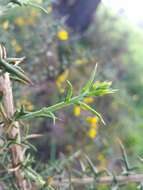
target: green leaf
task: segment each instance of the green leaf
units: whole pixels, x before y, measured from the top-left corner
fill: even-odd
[[[1,59],[0,62],[0,69],[4,70],[2,69],[6,70],[4,71],[10,73],[10,74],[15,76],[19,78],[27,83],[32,83],[30,79],[25,75],[23,70],[21,70],[13,65],[10,64],[3,59]]]
[[[15,58],[11,57],[7,57],[9,58],[6,58],[6,61],[11,64],[17,65],[21,63],[25,60],[25,57]]]
[[[48,117],[53,119],[53,123],[55,124],[55,121],[57,118],[54,114],[45,107],[44,107],[40,110],[35,113],[36,112],[29,112],[25,111],[24,107],[22,105],[21,109],[16,111],[14,115],[14,119],[16,120],[21,119],[23,119],[24,116],[24,119],[31,119],[41,117]],[[33,114],[34,113],[36,114]]]
[[[66,96],[65,101],[66,102],[70,101],[71,97],[72,99],[73,92],[73,88],[71,83],[69,83],[71,82],[67,80],[68,87]]]
[[[90,111],[98,117],[104,125],[106,125],[105,122],[102,117],[98,112],[88,105],[86,103],[79,101],[79,103],[81,106],[81,107],[85,108],[85,109]]]
[[[12,120],[16,121],[17,120],[21,117],[29,113],[30,112],[25,111],[25,107],[23,105],[19,108],[21,109],[17,109],[13,116]]]
[[[57,118],[54,114],[55,113],[49,112],[49,115],[50,113],[52,120],[53,118],[53,123],[55,126],[55,122]]]
[[[19,0],[11,0],[10,2],[14,3],[12,4],[16,4],[20,6],[21,6],[21,4]]]
[[[29,1],[30,2],[26,2],[22,3],[26,6],[29,6],[39,9],[45,13],[49,15],[49,13],[45,8],[40,5],[36,3],[31,2]]]
[[[103,96],[104,95],[113,93],[117,91],[118,90],[114,90],[110,88],[110,87],[112,83],[107,81],[103,81],[105,82],[95,82],[92,86],[90,90],[87,94],[87,96]]]
[[[85,154],[86,155],[84,155],[86,159],[91,170],[95,176],[98,176],[99,173],[97,168],[96,167],[92,162],[89,157]]]
[[[82,89],[81,93],[85,93],[89,91],[93,84],[95,80],[95,76],[97,68],[97,64],[96,64],[94,69],[89,80],[86,84]]]
[[[20,78],[16,76],[12,75],[10,75],[10,79],[18,82],[23,84],[27,84],[27,82],[26,82]]]
[[[13,69],[14,68],[18,70],[22,73],[25,74],[24,70],[19,66],[17,65],[13,65]]]

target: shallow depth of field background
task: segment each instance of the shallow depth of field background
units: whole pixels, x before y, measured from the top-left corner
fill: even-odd
[[[70,10],[69,5],[76,2],[64,1],[69,3],[68,5],[64,4],[60,7],[53,5],[47,0],[36,0],[48,11],[48,15],[35,8],[20,8],[10,12],[7,15],[0,18],[0,34],[0,41],[4,42],[9,49],[9,55],[16,56],[26,56],[26,60],[23,66],[35,84],[29,87],[23,86],[19,87],[16,83],[14,87],[15,97],[17,106],[24,105],[27,109],[32,110],[39,108],[45,105],[51,105],[61,100],[65,97],[66,85],[66,80],[70,80],[74,87],[74,90],[77,94],[83,84],[87,81],[96,63],[98,63],[98,67],[96,79],[101,81],[105,80],[112,81],[113,88],[118,90],[115,94],[95,99],[89,98],[83,100],[88,103],[102,114],[106,123],[104,127],[97,118],[85,110],[81,110],[78,105],[73,107],[67,108],[57,113],[59,119],[54,126],[52,120],[44,119],[34,120],[28,123],[32,132],[43,134],[43,137],[33,140],[32,143],[37,146],[38,151],[35,156],[39,163],[43,165],[61,158],[64,155],[70,155],[78,150],[84,150],[98,167],[121,170],[117,160],[120,156],[120,151],[118,139],[122,141],[127,150],[131,162],[134,163],[138,155],[143,157],[143,140],[142,136],[143,132],[143,36],[143,15],[138,13],[138,17],[132,16],[131,11],[134,16],[140,7],[135,5],[142,1],[136,1],[134,6],[123,1],[122,4],[112,5],[112,1],[106,1],[100,2],[97,8],[94,12],[94,16],[89,14],[84,14],[92,6],[87,6],[83,10],[79,5],[77,13],[67,25],[66,22]],[[77,19],[84,17],[87,19]]]

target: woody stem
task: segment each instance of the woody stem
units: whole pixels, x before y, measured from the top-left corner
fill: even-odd
[[[9,119],[13,116],[14,112],[14,107],[13,98],[12,87],[9,75],[10,74],[6,73],[0,76],[0,91],[3,95],[3,105],[4,109],[7,119]],[[12,167],[15,168],[22,163],[22,162],[24,158],[22,151],[22,147],[20,145],[14,144],[10,147],[10,148],[12,163]],[[20,143],[21,139],[21,136],[18,122],[15,122],[14,125],[10,126],[7,125],[12,125],[7,122],[5,123],[4,124],[4,130],[9,128],[8,135],[7,133],[7,138],[14,139],[16,139],[17,138]],[[23,172],[22,171],[20,167],[18,168],[20,169],[14,170],[14,175],[16,179],[17,186],[22,190],[26,190],[26,181],[24,178]],[[4,134],[4,131],[3,132]]]

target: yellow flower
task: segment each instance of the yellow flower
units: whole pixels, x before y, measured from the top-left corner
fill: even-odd
[[[75,106],[73,111],[75,116],[77,117],[80,116],[81,110],[80,106]]]
[[[93,101],[95,100],[91,97],[86,97],[85,99],[84,97],[84,102],[88,104],[95,102]]]
[[[96,129],[92,128],[90,128],[88,132],[88,136],[92,139],[94,139],[96,137],[97,133]]]
[[[56,80],[56,84],[58,88],[61,93],[64,92],[63,84],[66,80],[67,79],[69,74],[69,70],[65,70],[62,74],[58,76]]]
[[[95,128],[97,127],[98,118],[95,116],[93,117],[87,117],[87,119],[86,119],[89,124],[90,122],[90,127]]]
[[[22,51],[22,47],[19,45],[15,39],[14,38],[11,42],[12,45],[17,53],[21,52]]]
[[[57,33],[57,35],[58,39],[62,41],[67,41],[69,39],[69,35],[67,31],[63,29],[61,30]]]
[[[2,26],[4,30],[7,30],[9,26],[9,21],[7,20],[3,22]]]
[[[25,19],[21,17],[17,17],[19,18],[16,18],[14,22],[15,22],[16,25],[20,26],[24,26],[25,24]]]

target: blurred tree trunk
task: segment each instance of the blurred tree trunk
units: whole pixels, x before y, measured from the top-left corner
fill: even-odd
[[[73,29],[73,31],[77,32],[81,32],[81,33],[85,31],[89,26],[92,21],[94,13],[96,12],[97,8],[101,1],[102,0],[59,0],[55,5],[56,8],[61,15],[66,17],[66,21],[67,25]]]

